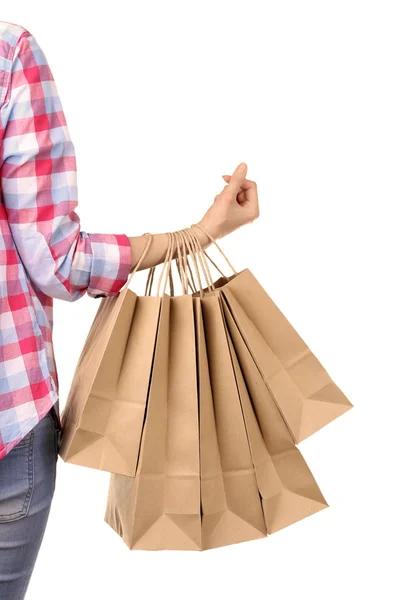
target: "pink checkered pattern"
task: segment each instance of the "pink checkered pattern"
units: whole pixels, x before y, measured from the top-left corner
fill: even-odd
[[[52,339],[54,298],[72,302],[87,294],[94,298],[116,295],[127,280],[132,264],[132,253],[128,237],[124,234],[92,234],[81,231],[79,217],[75,211],[77,207],[77,174],[75,153],[53,76],[44,54],[33,35],[20,25],[0,21],[0,295],[0,460],[47,414],[54,404],[60,420],[57,370]]]

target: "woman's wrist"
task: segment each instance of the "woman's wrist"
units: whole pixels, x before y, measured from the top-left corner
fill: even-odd
[[[208,220],[207,218],[203,218],[197,223],[202,227],[216,240],[223,237],[222,232],[222,228],[214,221]],[[200,228],[196,228],[196,233],[199,237]],[[204,234],[204,239],[207,238],[208,242],[211,242],[210,238]]]
[[[147,253],[140,265],[138,270],[143,270],[157,265],[165,261],[168,248],[169,237],[166,232],[161,234],[153,234],[151,243]],[[131,273],[143,252],[148,240],[148,236],[143,235],[128,238],[131,246],[132,256],[132,265],[129,273]],[[213,242],[204,231],[198,227],[188,225],[187,229],[190,229],[196,236],[201,247],[205,249]],[[202,220],[198,223],[215,239],[218,237],[218,233],[206,222]],[[177,258],[177,252],[176,248],[172,258]],[[181,245],[181,253],[187,253]]]

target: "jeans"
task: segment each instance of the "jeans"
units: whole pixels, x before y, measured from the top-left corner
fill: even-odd
[[[59,437],[60,432],[54,407],[0,462],[0,600],[23,600],[28,586],[45,531],[55,487]]]

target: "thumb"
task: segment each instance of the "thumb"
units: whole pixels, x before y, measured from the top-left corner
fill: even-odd
[[[240,163],[233,173],[228,184],[223,192],[236,196],[240,189],[240,188],[245,180],[247,171],[247,167],[246,163]]]

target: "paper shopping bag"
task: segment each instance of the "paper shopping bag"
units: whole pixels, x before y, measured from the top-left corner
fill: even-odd
[[[264,537],[266,533],[261,504],[249,447],[233,368],[229,352],[229,347],[222,309],[218,296],[210,294],[206,298],[193,294],[196,328],[197,366],[200,426],[200,470],[201,492],[202,534],[202,549],[204,550]],[[200,274],[193,252],[195,248],[184,229],[181,233],[189,257],[191,256],[198,280],[201,288]],[[183,265],[192,274],[184,254]]]
[[[157,544],[160,539],[160,531],[157,531],[157,521],[163,514],[165,465],[166,461],[168,374],[169,318],[170,300],[167,295],[162,298],[159,326],[149,393],[147,400],[145,422],[140,446],[138,466],[134,477],[112,473],[110,477],[110,483],[105,516],[105,520],[123,539],[127,545],[132,546],[138,543],[142,546],[149,544]],[[140,519],[135,518],[135,514],[140,514]]]
[[[130,549],[161,550],[166,549],[201,550],[200,471],[196,351],[193,305],[191,295],[164,298],[160,329],[161,343],[157,348],[138,467],[135,478],[115,474],[111,475],[105,516],[105,520],[123,539]]]
[[[199,298],[194,298],[197,346],[200,427],[200,463],[202,530],[202,549],[204,550],[264,537],[266,533],[256,479],[246,435],[245,425],[242,414],[229,353],[228,343],[224,329],[222,312],[217,296],[209,296],[204,302]]]
[[[124,288],[115,296],[102,299],[75,370],[66,405],[61,417],[63,425],[59,453],[65,462],[107,471],[133,475],[136,471],[139,446],[143,425],[145,409],[160,314],[161,297],[139,296],[129,289],[129,284],[149,246],[151,239]]]
[[[225,301],[222,296],[227,327],[229,331],[228,339],[238,387],[260,494],[262,498],[263,509],[267,532],[270,534],[328,507],[327,503],[318,486],[312,473],[300,452],[296,447],[273,399],[263,381],[260,373]]]
[[[300,442],[350,409],[353,405],[333,381],[329,374],[260,284],[248,268],[237,273],[215,240],[215,244],[235,273],[228,277],[224,275],[215,281],[211,282],[213,290],[223,295],[258,368],[263,376],[263,380],[280,411],[295,442]],[[220,270],[198,243],[199,255],[207,258]],[[196,225],[189,230],[195,239],[195,231]],[[207,295],[210,288],[202,288]],[[208,269],[203,269],[206,277]]]

